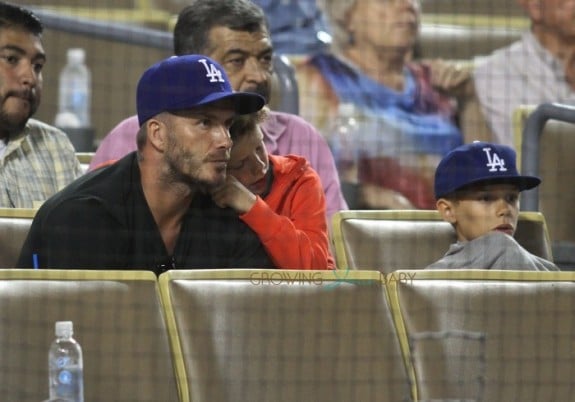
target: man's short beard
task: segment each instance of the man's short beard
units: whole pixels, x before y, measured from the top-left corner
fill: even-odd
[[[7,138],[13,137],[23,131],[28,121],[32,115],[32,112],[26,119],[22,119],[20,122],[15,122],[8,116],[2,111],[0,109],[0,136],[3,135]]]
[[[166,166],[163,173],[164,180],[170,183],[186,185],[185,186],[194,191],[198,189],[208,189],[214,186],[221,185],[221,183],[216,184],[204,181],[197,177],[190,176],[182,172],[182,171],[178,165],[178,159],[181,161],[186,159],[182,153],[178,153],[179,147],[174,135],[171,131],[167,137],[167,146],[166,155],[170,156],[165,156]],[[178,155],[175,158],[174,155]]]
[[[269,103],[270,97],[270,90],[269,85],[259,85],[251,91],[255,92],[263,97],[264,97],[266,104]]]

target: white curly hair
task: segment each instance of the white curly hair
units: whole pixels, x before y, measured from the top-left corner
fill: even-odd
[[[356,0],[317,0],[318,5],[328,20],[329,25],[333,36],[333,41],[332,45],[336,48],[342,48],[349,44],[350,40],[350,33],[346,26],[346,16],[349,11],[355,4]]]

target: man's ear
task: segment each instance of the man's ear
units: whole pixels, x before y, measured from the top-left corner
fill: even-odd
[[[154,118],[150,118],[146,123],[147,136],[148,140],[153,147],[160,152],[164,152],[165,148],[167,127],[161,120]]]
[[[444,198],[440,198],[436,203],[437,209],[444,220],[452,224],[456,223],[457,219],[456,220],[456,215],[454,209],[454,205],[453,201],[448,200]]]

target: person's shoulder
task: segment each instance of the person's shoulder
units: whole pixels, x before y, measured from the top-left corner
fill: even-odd
[[[89,171],[111,160],[116,160],[120,159],[129,153],[137,149],[137,134],[139,130],[139,124],[137,116],[135,115],[125,119],[120,122],[108,132],[99,145],[90,163]]]
[[[67,134],[63,130],[50,124],[31,118],[26,122],[26,128],[31,135],[36,136],[41,136],[61,138],[68,138]]]
[[[476,56],[473,60],[474,71],[476,75],[483,72],[489,73],[493,73],[492,68],[508,69],[510,65],[510,62],[517,61],[521,63],[526,54],[525,47],[528,40],[525,34],[522,38],[505,46],[496,49],[488,55]],[[514,60],[513,57],[521,58],[521,60]]]
[[[35,119],[29,119],[22,134],[22,139],[29,144],[33,144],[33,148],[38,152],[51,154],[55,157],[77,161],[75,154],[75,149],[68,135],[61,129]]]
[[[309,169],[312,169],[309,163],[305,157],[298,155],[291,154],[285,155],[272,155],[268,155],[271,162],[274,167],[274,172],[279,171],[279,172],[288,173],[292,171],[296,170],[302,173]]]
[[[513,249],[520,249],[522,248],[515,238],[502,232],[496,231],[489,231],[489,232],[465,243],[467,248],[478,248],[483,249],[488,248],[493,250],[500,249],[510,251]]]
[[[309,122],[302,117],[301,116],[289,113],[277,111],[271,111],[267,120],[263,123],[264,129],[272,127],[276,127],[280,126],[284,128],[285,131],[302,136],[302,132],[305,132],[311,135],[322,137],[317,129]]]
[[[209,231],[217,231],[221,228],[225,228],[226,232],[242,232],[249,231],[249,227],[239,218],[237,213],[234,209],[227,207],[222,208],[216,204],[210,194],[201,192],[194,195],[192,202],[184,219],[194,222],[200,221],[211,227]],[[202,230],[206,230],[205,226]]]
[[[111,133],[119,131],[123,131],[126,130],[130,132],[130,133],[137,132],[139,128],[139,123],[137,115],[133,115],[133,116],[128,117],[123,120],[116,125],[110,132]]]
[[[78,202],[82,203],[94,201],[101,204],[120,205],[125,199],[125,182],[129,180],[127,177],[131,175],[132,164],[136,155],[132,154],[114,163],[87,173],[81,176],[69,184],[57,193],[45,201],[42,207],[47,210],[54,210],[61,207],[70,208],[71,205]]]
[[[309,126],[313,127],[310,123],[300,116],[295,114],[280,111],[270,110],[268,121],[272,121],[274,120],[278,122],[282,122],[286,124],[293,124],[305,126]]]
[[[133,115],[123,120],[113,127],[104,138],[102,142],[115,143],[113,144],[118,145],[117,141],[124,139],[126,139],[131,145],[132,141],[135,145],[135,138],[140,127],[137,115]]]

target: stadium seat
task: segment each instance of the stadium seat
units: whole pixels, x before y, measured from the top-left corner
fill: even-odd
[[[84,374],[84,395],[86,401],[163,402],[178,402],[177,385],[170,352],[168,334],[161,308],[156,276],[152,272],[126,271],[26,270],[0,270],[0,321],[2,325],[0,332],[0,393],[2,401],[11,402],[32,401],[39,402],[48,398],[48,350],[55,336],[54,325],[56,321],[73,321],[75,338],[83,348]]]
[[[316,402],[391,401],[411,400],[410,385],[414,383],[404,367],[396,334],[379,273],[372,271],[351,271],[344,274],[332,271],[232,270],[175,270],[160,275],[160,287],[177,362],[178,377],[184,380],[182,402],[207,402],[242,401],[259,402],[280,401],[289,402],[312,401]]]
[[[421,0],[422,11],[423,15],[436,14],[440,14],[457,16],[462,15],[482,16],[501,17],[505,18],[516,17],[526,19],[524,11],[516,0],[425,0]]]
[[[441,258],[456,239],[454,230],[448,222],[443,221],[439,213],[434,210],[348,210],[338,212],[333,216],[332,232],[337,265],[339,269],[358,269],[377,270],[387,273],[400,269],[421,269]],[[552,260],[552,254],[544,216],[537,212],[520,212],[515,238],[529,251],[536,255]]]
[[[485,56],[500,48],[504,47],[520,39],[523,30],[504,26],[487,26],[461,25],[455,24],[455,17],[453,22],[448,24],[440,23],[425,22],[421,25],[420,32],[417,42],[417,57],[423,59],[470,60],[477,56]]]
[[[409,341],[404,349],[406,359],[413,362],[417,383],[416,391],[420,401],[517,401],[528,402],[573,400],[575,357],[573,341],[575,290],[575,274],[571,272],[546,272],[467,270],[445,271],[398,271],[395,275],[411,279],[386,283],[391,299],[392,311],[400,313],[401,318],[398,322],[398,332],[404,333]]]
[[[91,161],[94,155],[94,152],[76,152],[76,156],[80,163],[84,172],[87,172]]]
[[[571,184],[575,179],[575,159],[572,154],[575,149],[575,107],[557,104],[544,104],[539,106],[533,105],[522,105],[514,113],[514,125],[515,147],[518,153],[517,158],[521,163],[521,171],[525,174],[532,174],[541,177],[542,181],[541,185],[536,189],[522,193],[521,208],[525,210],[540,211],[546,216],[555,261],[562,269],[575,270],[575,214],[569,212],[575,203],[575,190]],[[534,135],[528,135],[531,140],[525,141],[524,137],[527,130],[534,130]],[[539,118],[531,119],[532,115],[537,109]],[[571,121],[562,121],[565,117]]]
[[[35,213],[37,209],[4,208],[0,208],[0,268],[14,268],[18,259],[21,248],[26,238]]]
[[[295,74],[295,69],[286,55],[282,55],[274,54],[273,59],[273,75],[272,75],[270,100],[269,105],[272,110],[281,111],[286,113],[299,114],[299,93],[297,80]]]

